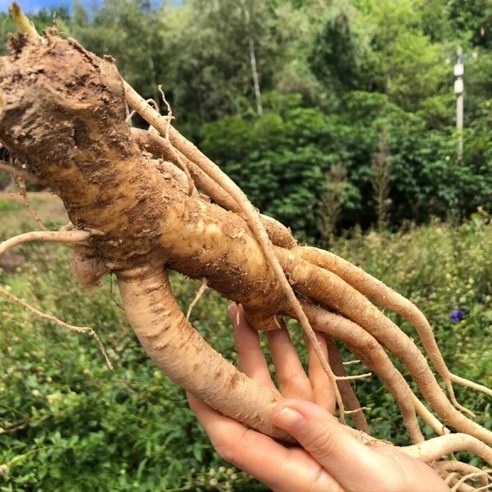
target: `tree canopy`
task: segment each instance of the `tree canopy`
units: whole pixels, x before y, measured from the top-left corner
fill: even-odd
[[[486,0],[271,0],[188,0],[179,8],[165,1],[160,6],[148,0],[105,0],[92,10],[78,1],[70,12],[63,7],[40,11],[31,17],[38,27],[50,25],[56,11],[56,25],[63,34],[74,37],[94,53],[112,55],[124,76],[142,95],[163,103],[157,86],[161,85],[172,108],[176,126],[194,140],[246,190],[254,204],[285,222],[304,238],[318,239],[323,235],[321,203],[326,203],[330,169],[335,165],[344,167],[346,182],[338,222],[343,228],[359,224],[367,228],[379,222],[375,196],[374,156],[378,154],[384,136],[391,165],[386,187],[388,224],[397,228],[404,220],[427,221],[433,215],[444,217],[451,212],[467,216],[479,207],[492,208],[492,81],[489,75],[492,69],[492,5]],[[458,48],[462,49],[465,68],[465,120],[463,159],[457,155],[453,66]],[[7,15],[1,15],[0,28],[3,34],[13,30]]]

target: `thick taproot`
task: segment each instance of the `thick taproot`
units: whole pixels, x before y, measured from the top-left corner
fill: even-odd
[[[106,263],[108,270],[118,272],[158,261],[193,278],[205,277],[214,289],[268,318],[284,304],[283,296],[261,251],[244,220],[236,214],[224,210],[196,192],[191,196],[168,175],[160,173],[151,159],[143,156],[126,121],[124,92],[120,75],[112,62],[88,53],[76,43],[55,38],[49,40],[24,35],[16,39],[10,48],[11,55],[2,59],[0,69],[0,88],[2,95],[0,118],[0,139],[16,157],[27,163],[28,169],[62,198],[72,223],[79,229],[95,231],[90,241],[95,254]]]
[[[145,268],[120,273],[119,285],[123,303],[128,317],[143,347],[159,368],[163,370],[172,380],[224,414],[229,416],[266,434],[285,440],[290,440],[288,434],[272,425],[270,415],[273,409],[282,398],[277,389],[260,386],[241,372],[205,342],[184,316],[172,294],[166,274],[151,268]]]

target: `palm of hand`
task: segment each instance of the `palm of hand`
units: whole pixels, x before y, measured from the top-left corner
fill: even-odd
[[[308,347],[309,365],[307,375],[286,330],[267,332],[269,346],[281,393],[286,398],[297,398],[280,403],[272,414],[273,423],[291,433],[303,447],[288,447],[233,420],[222,415],[188,394],[191,406],[220,456],[276,491],[286,491],[334,492],[343,491],[380,492],[415,491],[436,492],[449,490],[447,486],[430,467],[390,446],[368,447],[356,440],[338,420],[332,415],[335,409],[335,397],[330,381],[314,353],[313,347]],[[258,334],[246,322],[242,308],[232,305],[229,312],[234,329],[235,341],[239,356],[241,370],[260,384],[267,386],[275,386],[259,342]],[[327,353],[326,340],[320,335],[319,342],[325,357]]]

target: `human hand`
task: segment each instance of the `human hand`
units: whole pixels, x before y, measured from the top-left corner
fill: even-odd
[[[449,490],[443,480],[426,464],[405,454],[392,446],[371,447],[361,443],[330,412],[334,411],[335,401],[330,383],[311,347],[309,347],[309,367],[307,376],[285,329],[267,332],[268,340],[281,392],[287,399],[278,404],[271,415],[273,423],[291,434],[302,447],[292,447],[286,446],[221,414],[189,394],[190,405],[220,456],[276,491],[336,492],[340,491],[365,492],[440,492]],[[247,325],[242,308],[234,305],[229,308],[241,370],[262,385],[274,386],[270,372],[259,343],[258,334]],[[326,353],[326,342],[320,337],[321,348]]]

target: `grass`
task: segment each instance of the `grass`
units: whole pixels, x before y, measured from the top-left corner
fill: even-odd
[[[39,226],[26,207],[21,197],[10,193],[0,192],[0,238],[6,238],[19,233],[39,229]],[[67,221],[67,215],[60,200],[48,192],[28,193],[31,205],[36,211],[43,224],[52,230]]]
[[[20,204],[11,200],[0,199],[0,213],[15,212],[17,212],[23,209],[23,206]]]

